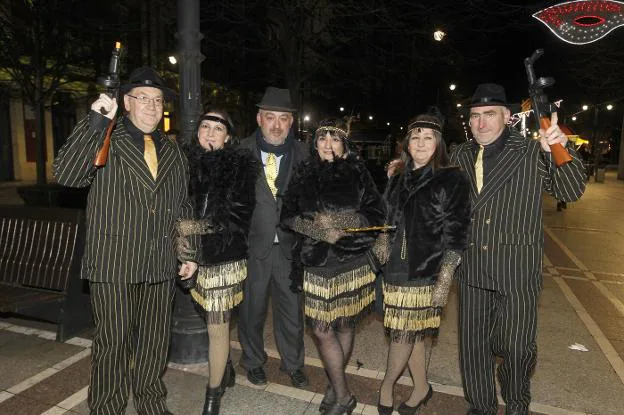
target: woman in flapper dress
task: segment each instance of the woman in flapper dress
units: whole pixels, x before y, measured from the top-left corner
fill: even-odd
[[[420,114],[410,123],[402,147],[403,171],[391,177],[384,193],[387,215],[385,223],[396,226],[396,232],[380,234],[374,250],[381,263],[388,261],[383,269],[384,326],[390,337],[390,343],[385,376],[381,386],[378,407],[379,415],[391,414],[393,410],[393,387],[407,365],[413,378],[414,388],[408,400],[396,408],[401,415],[416,414],[432,397],[432,389],[426,377],[424,337],[437,335],[440,324],[440,315],[446,303],[454,271],[458,264],[465,245],[470,221],[469,182],[459,168],[450,166],[443,139],[441,117],[433,114]]]
[[[243,300],[243,283],[247,275],[247,238],[255,201],[255,184],[261,167],[250,151],[234,147],[233,142],[234,133],[231,119],[227,112],[222,110],[208,111],[199,121],[197,136],[186,148],[190,171],[189,194],[195,207],[195,220],[181,222],[178,227],[180,235],[179,250],[181,258],[185,255],[184,238],[190,235],[199,235],[200,253],[189,253],[199,260],[199,270],[192,280],[182,281],[190,290],[192,298],[205,317],[209,339],[209,382],[206,393],[203,415],[214,415],[219,413],[220,401],[226,386],[233,386],[235,373],[229,354],[229,322],[234,308]]]
[[[303,289],[306,321],[311,328],[329,380],[329,385],[320,409],[326,415],[351,414],[356,405],[355,397],[351,395],[346,382],[345,369],[352,351],[355,327],[360,319],[370,311],[374,298],[375,275],[369,266],[366,253],[375,241],[376,232],[346,232],[345,229],[381,225],[384,216],[381,198],[371,177],[363,163],[349,151],[349,135],[347,126],[341,119],[322,121],[313,138],[313,157],[297,170],[285,194],[282,215],[282,226],[291,229],[301,235],[293,251],[293,289]]]

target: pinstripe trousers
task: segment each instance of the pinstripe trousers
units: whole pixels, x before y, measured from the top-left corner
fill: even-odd
[[[471,406],[485,414],[496,414],[498,407],[494,374],[497,356],[503,358],[498,367],[498,377],[501,387],[501,393],[508,410],[527,411],[531,399],[530,392],[530,378],[536,365],[537,349],[536,341],[538,288],[531,289],[513,290],[507,293],[474,287],[464,283],[459,283],[459,297],[460,319],[459,324],[460,366],[466,399]]]
[[[173,279],[161,282],[129,284],[90,282],[91,297],[95,323],[95,336],[93,341],[91,377],[88,398],[91,415],[112,415],[123,414],[127,405],[130,386],[132,386],[135,408],[140,415],[160,415],[166,411],[166,388],[161,378],[165,370],[170,337],[172,306],[175,292]]]

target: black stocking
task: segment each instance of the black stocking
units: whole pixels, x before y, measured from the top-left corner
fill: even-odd
[[[343,350],[338,335],[331,328],[326,331],[318,329],[314,329],[314,335],[318,349],[331,385],[338,401],[345,404],[350,398],[350,393],[346,384],[344,351]]]
[[[229,353],[230,346],[229,341],[229,321],[221,324],[208,324],[207,328],[209,339],[209,388],[215,388],[220,386],[224,373]]]
[[[338,340],[341,346],[344,358],[344,364],[345,370],[350,359],[353,349],[354,329],[349,327],[344,327],[339,329],[335,332],[338,338]],[[326,399],[331,402],[335,400],[335,393],[330,380],[330,386],[326,392]],[[329,376],[328,372],[326,370],[326,374]]]

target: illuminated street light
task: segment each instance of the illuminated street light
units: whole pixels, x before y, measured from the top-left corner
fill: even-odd
[[[344,112],[345,108],[343,107],[341,107],[339,108],[340,112]]]
[[[390,122],[385,123],[388,125],[386,126],[390,126]]]
[[[577,119],[576,115],[575,117],[574,115],[571,119],[573,120],[571,121],[576,121]]]
[[[456,84],[452,83],[449,85],[449,89],[452,91],[454,91],[456,88]]]
[[[583,111],[589,110],[587,109],[589,108],[588,105],[583,105],[582,108]]]
[[[446,34],[444,31],[437,29],[433,34],[434,40],[437,41],[442,41]]]
[[[613,109],[613,105],[612,104],[608,104],[606,107],[606,109],[610,111],[611,110]]]
[[[310,121],[310,116],[306,114],[304,117],[304,121]]]
[[[369,115],[369,120],[373,120],[373,115]]]
[[[171,64],[174,65],[177,63],[177,60],[175,56],[169,56],[168,59]]]
[[[403,130],[403,127],[401,125],[400,130]]]
[[[459,108],[462,106],[462,105],[463,104],[459,103],[456,105],[458,109]]]

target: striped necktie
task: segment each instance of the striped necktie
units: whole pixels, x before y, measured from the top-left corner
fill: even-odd
[[[483,170],[483,159],[484,147],[481,145],[479,145],[479,149],[475,163],[475,173],[476,181],[477,193],[480,193],[483,186],[483,181],[484,177]]]
[[[278,173],[277,166],[276,157],[274,153],[268,153],[266,161],[265,169],[265,173],[268,185],[275,199],[277,193],[276,182],[277,177]]]
[[[149,169],[155,181],[158,171],[158,162],[157,155],[154,142],[150,135],[144,135],[144,145],[145,143],[144,152],[144,158]]]

